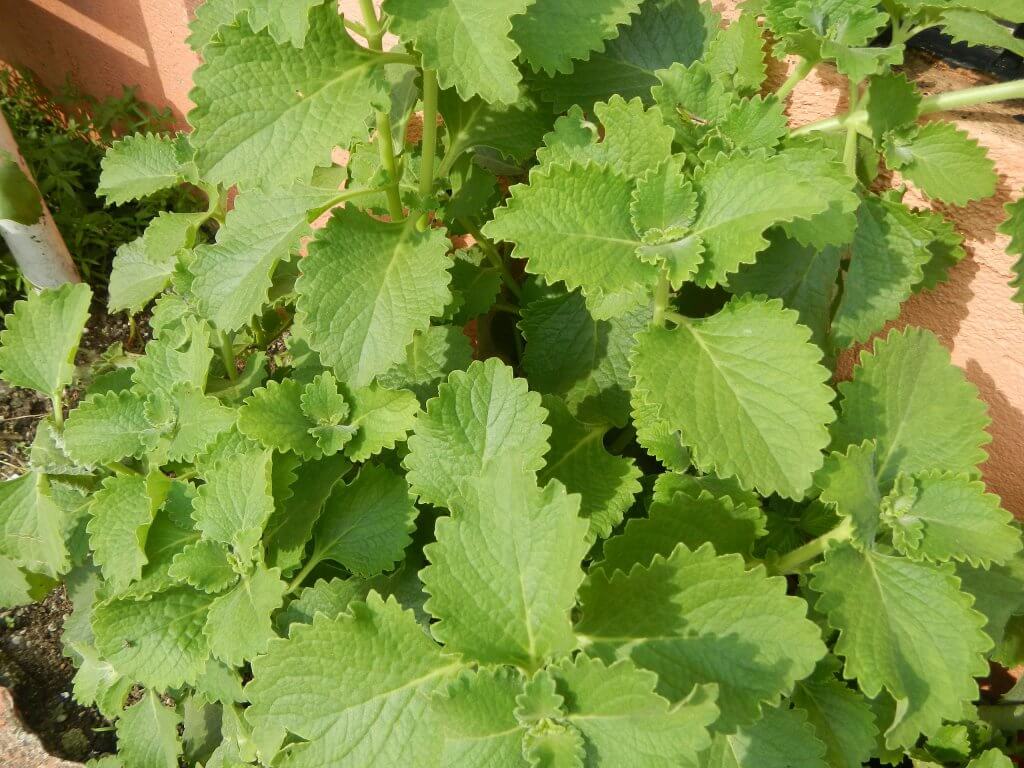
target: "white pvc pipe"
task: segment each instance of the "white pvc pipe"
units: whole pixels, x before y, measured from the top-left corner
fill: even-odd
[[[0,219],[0,232],[25,278],[38,289],[56,287],[68,282],[76,283],[81,282],[81,278],[63,239],[45,202],[41,199],[42,215],[36,223],[27,225],[8,220]],[[29,180],[36,186],[34,178],[19,150],[12,133],[1,111],[0,113],[0,148],[15,157],[19,166]]]

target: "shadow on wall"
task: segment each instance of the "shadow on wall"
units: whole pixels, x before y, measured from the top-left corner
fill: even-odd
[[[168,105],[181,126],[185,126],[185,115],[191,106],[188,96],[192,72],[199,60],[186,44],[187,24],[201,0],[0,0],[0,60],[9,64],[29,67],[50,88],[58,88],[69,74],[84,91],[100,97],[120,94],[123,84],[137,84],[139,97],[158,106]]]

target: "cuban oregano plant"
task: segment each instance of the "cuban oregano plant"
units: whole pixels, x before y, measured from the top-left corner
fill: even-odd
[[[935,24],[970,42],[1016,45],[992,13],[1024,20],[1016,3],[768,0],[728,25],[695,0],[385,0],[379,16],[366,0],[359,20],[342,17],[332,1],[212,0],[198,10],[191,40],[204,62],[196,72],[190,134],[125,137],[106,155],[101,192],[117,203],[187,183],[208,193],[205,213],[165,213],[116,257],[109,308],[150,313],[151,339],[139,355],[114,348],[86,371],[73,365],[90,298],[84,285],[32,295],[7,317],[0,355],[2,377],[54,399],[31,448],[31,471],[0,486],[4,604],[26,603],[62,581],[75,608],[64,627],[65,650],[77,667],[73,696],[114,720],[120,752],[97,762],[105,768],[455,766],[820,768],[903,763],[1008,768],[1019,696],[978,693],[991,661],[1010,667],[1024,658],[1024,563],[1019,527],[981,481],[989,419],[976,390],[929,331],[883,329],[913,292],[933,289],[964,256],[962,237],[939,212],[907,206],[901,179],[936,201],[958,205],[993,194],[997,178],[984,150],[938,112],[1024,94],[1021,82],[925,96],[899,71],[908,35]],[[832,119],[790,128],[784,111],[787,92],[817,65],[836,68],[850,80],[848,110]],[[767,79],[767,49],[800,57],[793,76],[774,92]],[[835,361],[866,341],[849,379],[836,384]],[[1021,204],[1006,227],[1021,252]],[[72,385],[81,397],[65,417],[62,398]]]

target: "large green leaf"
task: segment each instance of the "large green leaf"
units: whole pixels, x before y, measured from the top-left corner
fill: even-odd
[[[891,331],[887,337],[875,341],[872,351],[862,353],[852,381],[839,384],[842,400],[839,418],[833,429],[833,450],[845,450],[849,445],[872,439],[876,441],[876,474],[883,491],[888,491],[899,472],[910,474],[930,470],[974,474],[987,455],[983,448],[991,439],[985,429],[989,422],[984,404],[978,397],[977,390],[950,361],[949,354],[931,332],[908,327],[905,331]]]
[[[229,185],[255,186],[308,181],[315,166],[328,164],[332,147],[366,137],[366,118],[373,109],[387,109],[387,95],[382,66],[373,53],[357,45],[347,32],[336,8],[329,3],[313,10],[304,48],[277,44],[268,32],[254,33],[244,25],[220,27],[219,35],[203,49],[204,64],[195,71],[192,97],[197,106],[189,115],[197,163],[204,179]]]
[[[425,607],[437,620],[431,631],[448,648],[481,663],[507,663],[533,669],[572,650],[576,646],[570,615],[583,574],[581,562],[586,550],[587,522],[579,517],[579,498],[568,494],[557,480],[539,489],[534,474],[517,467],[513,461],[493,465],[476,480],[465,482],[460,496],[451,500],[452,517],[438,519],[435,530],[436,541],[423,550],[431,564],[420,573],[429,598]]]
[[[759,717],[761,702],[772,704],[791,691],[795,682],[808,675],[825,652],[818,627],[806,618],[807,606],[800,598],[787,596],[785,578],[765,576],[762,566],[747,571],[739,555],[717,556],[709,544],[693,552],[680,544],[668,558],[658,555],[649,566],[635,566],[628,572],[593,571],[581,590],[582,617],[576,628],[590,652],[605,658],[628,658],[659,675],[659,692],[675,701],[687,695],[695,683],[717,683],[721,716],[716,728],[728,732]]]
[[[660,407],[660,417],[681,432],[684,443],[692,449],[695,463],[704,471],[737,478],[744,487],[756,489],[764,494],[777,493],[790,498],[801,498],[823,460],[821,450],[828,444],[827,426],[834,418],[831,389],[825,385],[830,373],[820,365],[821,351],[808,341],[809,330],[797,324],[797,313],[783,309],[780,301],[746,297],[733,299],[722,311],[707,318],[685,321],[673,330],[653,328],[641,335],[631,364],[639,399]]]
[[[440,316],[451,297],[448,287],[451,261],[446,254],[448,242],[442,229],[418,230],[413,216],[401,223],[383,223],[352,208],[339,209],[310,246],[308,255],[302,262],[302,274],[296,286],[299,296],[297,304],[307,338],[325,365],[333,367],[343,382],[355,387],[364,386],[401,360],[416,331],[426,330],[432,316]]]
[[[834,650],[846,659],[844,676],[856,678],[863,693],[873,699],[885,689],[897,700],[896,716],[885,732],[889,747],[914,745],[921,733],[929,735],[941,726],[943,719],[957,720],[962,717],[965,704],[979,695],[974,677],[986,675],[988,667],[983,654],[992,644],[982,631],[986,619],[971,608],[972,598],[959,590],[959,582],[950,571],[873,551],[861,552],[846,544],[827,552],[824,562],[814,566],[811,587],[821,594],[817,607],[841,633]]]
[[[455,371],[439,388],[438,396],[428,402],[426,411],[418,413],[405,462],[409,484],[421,500],[442,507],[461,492],[463,482],[477,477],[490,467],[514,459],[527,470],[539,470],[544,464],[543,457],[549,451],[548,438],[551,430],[545,423],[546,411],[541,407],[541,396],[528,391],[526,380],[514,378],[512,369],[495,357],[485,361],[472,363],[466,371]]]
[[[218,234],[216,243],[197,247],[188,269],[192,275],[191,290],[200,314],[221,330],[233,331],[248,323],[255,316],[261,313],[267,300],[274,270],[280,260],[286,259],[291,249],[297,247],[301,237],[309,232],[308,213],[326,205],[338,193],[305,185],[297,185],[286,190],[277,190],[273,192],[247,191],[239,195]]]
[[[825,762],[826,748],[808,722],[806,713],[799,710],[778,708],[767,711],[762,719],[750,725],[742,727],[733,735],[717,734],[714,743],[701,764],[702,768],[820,768],[833,765]]]
[[[30,293],[27,299],[16,302],[12,313],[4,316],[4,329],[0,334],[0,377],[15,386],[30,388],[51,396],[58,394],[71,382],[75,371],[74,360],[86,321],[92,292],[87,284],[69,284],[57,288]]]
[[[488,102],[512,103],[518,99],[521,75],[514,62],[520,50],[510,37],[513,25],[512,18],[524,13],[535,0],[384,0],[383,9],[391,18],[391,30],[407,41],[421,54],[423,66],[436,70],[440,88],[454,87],[465,101],[477,95]]]
[[[656,280],[656,268],[637,259],[636,251],[640,241],[633,228],[629,212],[633,181],[612,168],[590,162],[584,165],[574,163],[567,165],[553,164],[531,174],[529,185],[516,185],[505,206],[496,210],[494,219],[483,230],[490,237],[515,243],[514,256],[527,259],[527,270],[541,276],[550,285],[562,280],[569,290],[581,288],[593,316],[600,320],[621,315],[645,301]]]
[[[289,639],[272,641],[268,653],[253,661],[253,680],[246,689],[251,705],[245,715],[255,729],[293,734],[303,740],[288,751],[290,768],[308,768],[330,765],[336,768],[364,768],[371,765],[433,765],[440,747],[440,735],[428,713],[430,695],[456,674],[461,665],[443,654],[409,612],[404,611],[392,597],[386,601],[372,592],[365,603],[353,603],[347,613],[329,621],[325,616],[314,617],[312,625],[294,625]]]
[[[66,571],[70,565],[68,552],[63,536],[64,516],[51,497],[49,483],[45,475],[31,472],[0,483],[0,553],[32,571],[40,572],[53,577]]]

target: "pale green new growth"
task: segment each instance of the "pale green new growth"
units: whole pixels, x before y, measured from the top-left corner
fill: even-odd
[[[264,526],[273,509],[273,498],[271,494],[271,452],[264,451],[236,454],[225,458],[206,473],[206,483],[200,487],[193,505],[192,518],[204,536],[232,547],[243,560],[250,560],[262,535]]]
[[[124,711],[117,723],[117,734],[119,754],[125,765],[134,768],[178,768],[178,759],[182,752],[182,744],[178,735],[178,727],[181,723],[181,717],[171,708],[166,707],[155,692],[150,690],[136,703]]]
[[[97,193],[107,198],[108,204],[120,204],[149,195],[193,178],[195,173],[189,140],[183,133],[173,137],[165,137],[154,134],[134,134],[114,142],[103,159],[101,176]]]

